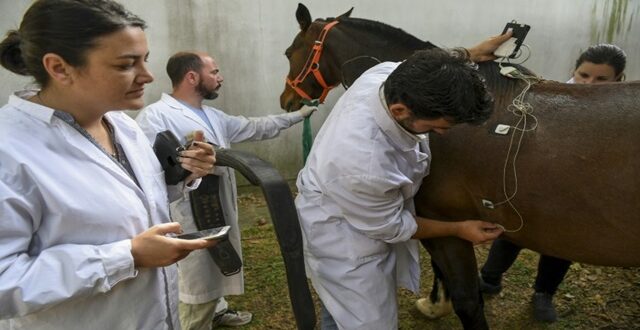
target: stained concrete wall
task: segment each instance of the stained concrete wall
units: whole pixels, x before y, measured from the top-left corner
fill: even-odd
[[[377,20],[400,28],[424,40],[428,40],[439,46],[471,46],[488,36],[499,33],[506,22],[514,19],[532,26],[526,41],[533,53],[525,65],[547,79],[563,81],[569,79],[576,57],[589,45],[600,42],[616,43],[628,53],[627,77],[631,80],[640,80],[640,0],[494,0],[490,2],[470,0],[441,0],[437,1],[411,0],[396,1],[380,0],[312,0],[305,3],[314,18],[334,17],[354,7],[352,16]],[[282,0],[122,0],[125,6],[148,22],[147,35],[151,52],[149,65],[157,80],[147,88],[145,98],[148,103],[156,101],[162,92],[169,91],[170,84],[164,69],[168,57],[178,50],[195,49],[207,51],[216,58],[225,78],[221,96],[210,104],[232,114],[255,116],[280,113],[278,97],[284,86],[284,77],[288,70],[288,64],[283,54],[298,30],[295,14],[298,1]],[[301,166],[301,124],[282,133],[275,140],[238,144],[237,148],[253,152],[273,163],[288,178],[294,178]],[[23,0],[0,0],[0,32],[17,27],[24,12],[31,2]],[[5,70],[0,70],[0,100],[3,104],[11,91],[29,86],[30,79],[17,77]],[[318,130],[331,107],[343,90],[339,87],[331,93],[319,112],[312,117],[314,133]]]

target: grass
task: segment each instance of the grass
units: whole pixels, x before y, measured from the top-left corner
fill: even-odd
[[[531,286],[534,281],[538,257],[536,253],[524,250],[504,279],[504,290],[496,297],[485,297],[485,312],[489,325],[495,329],[640,329],[640,268],[627,269],[600,267],[578,264],[573,265],[555,298],[560,320],[552,324],[542,324],[532,320],[529,300],[533,292]],[[251,311],[254,315],[253,321],[241,329],[296,329],[288,296],[283,263],[264,201],[257,190],[241,191],[239,202],[245,270],[245,295],[227,297],[233,309]],[[454,313],[436,321],[426,319],[414,308],[414,303],[419,297],[406,290],[399,290],[399,328],[407,330],[420,329],[463,329]],[[428,253],[422,251],[422,296],[427,296],[433,280]],[[479,264],[483,263],[488,252],[488,246],[477,246],[476,253]]]

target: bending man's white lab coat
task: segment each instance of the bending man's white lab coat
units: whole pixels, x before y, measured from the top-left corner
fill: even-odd
[[[168,94],[163,94],[159,101],[146,107],[135,119],[150,140],[154,142],[157,132],[169,130],[176,135],[182,144],[186,143],[186,135],[196,130],[204,131],[206,140],[222,148],[229,148],[230,144],[250,140],[261,140],[276,137],[280,131],[302,121],[303,117],[298,113],[292,113],[253,118],[228,115],[215,108],[203,106],[203,110],[212,126],[213,130],[194,112]],[[180,301],[190,304],[199,304],[208,302],[226,295],[238,295],[244,292],[243,272],[230,276],[224,276],[212,259],[208,251],[205,249],[194,251],[184,259],[178,262],[180,275]],[[238,225],[236,180],[234,170],[228,167],[216,166],[214,174],[220,176],[220,193],[222,208],[227,224],[231,225],[229,240],[241,257],[240,229]],[[171,213],[174,221],[180,221],[183,231],[190,232],[197,230],[192,214],[188,194],[183,194],[181,198],[171,204]],[[176,186],[170,186],[169,191],[175,190]]]
[[[382,97],[381,86],[391,72],[397,67],[397,63],[382,63],[364,73],[345,93],[336,104],[316,139],[305,167],[299,174],[297,183],[299,192],[296,202],[305,239],[305,256],[308,273],[323,303],[341,329],[388,330],[397,328],[396,287],[401,285],[417,293],[419,286],[418,244],[409,238],[417,231],[414,212],[413,198],[427,172],[430,158],[427,141],[405,131],[393,120]]]
[[[177,310],[177,267],[135,269],[130,239],[152,226],[169,220],[166,187],[163,173],[148,140],[133,120],[123,113],[111,112],[104,115],[114,128],[117,139],[124,149],[140,187],[119,166],[76,130],[53,114],[53,110],[12,95],[7,105],[0,109],[0,219],[0,329],[179,329]],[[27,98],[33,92],[22,95]]]

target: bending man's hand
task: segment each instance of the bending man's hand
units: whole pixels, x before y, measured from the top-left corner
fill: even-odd
[[[449,236],[455,236],[469,241],[475,244],[484,243],[496,239],[503,231],[503,227],[492,223],[477,220],[455,221],[446,221],[436,220],[420,217],[416,217],[416,223],[418,227],[412,238],[419,239],[425,239]]]
[[[508,30],[506,34],[491,37],[485,40],[473,47],[468,49],[470,56],[471,61],[476,62],[482,62],[496,59],[498,57],[493,54],[496,49],[503,43],[511,38],[512,34],[512,30]]]
[[[161,267],[170,265],[186,257],[191,251],[214,246],[218,241],[210,241],[202,239],[187,240],[168,237],[165,235],[171,233],[177,234],[181,232],[180,224],[176,222],[172,222],[153,226],[147,230],[136,236],[131,241],[131,251],[134,261],[135,267]]]
[[[497,238],[503,231],[503,227],[496,225],[496,224],[483,221],[475,220],[467,220],[458,223],[459,225],[456,235],[461,238],[467,240],[471,242],[475,245],[485,243],[493,240]]]
[[[189,148],[181,152],[179,160],[183,168],[191,172],[191,174],[185,179],[185,183],[189,183],[196,179],[204,176],[213,172],[216,159],[215,158],[215,150],[211,144],[204,142],[204,133],[201,131],[196,131],[193,142]]]

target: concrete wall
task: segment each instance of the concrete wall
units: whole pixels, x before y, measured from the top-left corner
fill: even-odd
[[[640,0],[494,0],[490,2],[469,0],[407,0],[399,1],[377,0],[306,0],[306,4],[313,18],[334,17],[355,6],[352,16],[377,20],[400,28],[424,40],[428,40],[440,46],[471,46],[489,36],[499,33],[506,22],[515,19],[533,26],[525,43],[531,47],[533,53],[525,65],[547,79],[565,81],[570,77],[575,59],[589,45],[600,42],[616,43],[628,53],[627,80],[640,80]],[[147,35],[151,51],[149,65],[157,80],[147,88],[145,99],[148,103],[156,101],[162,92],[169,91],[170,84],[164,69],[167,58],[177,50],[196,49],[210,52],[217,60],[225,79],[220,97],[210,104],[229,113],[256,116],[280,113],[278,97],[284,86],[284,77],[288,70],[288,64],[283,54],[298,31],[295,15],[297,1],[281,0],[122,0],[125,6],[148,22]],[[237,148],[253,152],[275,164],[287,178],[294,178],[301,166],[301,125],[296,125],[274,140],[239,144]],[[0,29],[2,33],[18,26],[24,12],[31,2],[23,0],[0,0]],[[30,79],[16,76],[5,70],[0,70],[0,102],[5,103],[10,92],[29,85]],[[331,93],[319,112],[312,117],[314,132],[318,130],[334,102],[342,92],[341,87]]]

